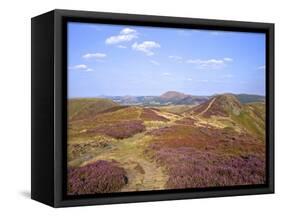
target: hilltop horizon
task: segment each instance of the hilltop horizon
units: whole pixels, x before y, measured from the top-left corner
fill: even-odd
[[[186,96],[206,96],[211,97],[209,96],[224,95],[230,94],[235,95],[252,95],[265,97],[265,95],[261,94],[252,93],[238,92],[240,93],[227,92],[215,93],[203,95],[200,95],[189,93],[178,91],[173,90],[169,90],[169,91],[164,92],[158,95],[132,95],[128,94],[122,95],[107,95],[103,94],[101,95],[83,96],[68,97],[69,99],[82,98],[95,98],[112,97],[145,97],[149,96],[154,97],[158,97],[164,95],[168,93],[183,94]]]
[[[200,96],[192,95],[174,91],[169,91],[157,96],[132,96],[128,95],[124,96],[100,96],[96,97],[78,98],[70,98],[70,100],[81,99],[81,100],[86,99],[99,99],[110,100],[121,105],[140,105],[149,106],[172,105],[170,104],[177,105],[196,105],[201,104],[213,98],[220,96],[233,96],[238,99],[242,103],[257,102],[261,102],[265,101],[265,96],[248,94],[235,94],[231,93],[215,94],[207,96]]]

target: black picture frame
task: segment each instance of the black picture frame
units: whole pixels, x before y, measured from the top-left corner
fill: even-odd
[[[124,14],[80,11],[62,10],[54,10],[42,15],[32,18],[31,42],[32,48],[32,62],[31,66],[32,72],[32,119],[31,170],[32,174],[31,181],[31,198],[54,207],[59,207],[121,203],[199,198],[260,194],[274,193],[274,23],[264,23],[216,20],[171,17]],[[262,32],[266,34],[266,185],[251,185],[227,187],[216,187],[200,189],[172,190],[103,194],[105,195],[66,196],[66,168],[67,110],[67,29],[65,24],[70,21],[75,22],[87,22],[130,25],[185,28],[250,32]]]

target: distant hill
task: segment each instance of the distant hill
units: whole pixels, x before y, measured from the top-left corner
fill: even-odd
[[[168,91],[158,97],[164,100],[172,100],[176,99],[181,100],[187,97],[189,97],[189,95],[186,95],[186,94],[174,91]]]
[[[211,98],[208,96],[191,96],[191,95],[189,96],[184,98],[184,99],[180,100],[175,104],[177,105],[197,105],[205,102],[209,100]]]
[[[246,103],[259,102],[263,102],[265,101],[265,97],[263,96],[258,95],[242,94],[238,94],[234,95],[236,96],[238,100],[242,103]]]
[[[169,91],[165,93],[161,95],[160,94],[159,101],[160,103],[165,104],[185,105],[195,105],[200,104],[207,101],[210,98],[206,96],[195,96],[189,95],[182,93],[174,91]]]
[[[124,105],[138,105],[151,106],[172,105],[198,105],[208,101],[210,99],[215,96],[199,96],[191,95],[175,91],[168,91],[158,96],[105,96],[104,98],[110,99],[119,104]],[[235,96],[242,104],[246,103],[259,102],[264,102],[266,97],[258,95],[242,94],[228,94]]]
[[[89,118],[94,116],[99,113],[112,108],[115,107],[120,106],[116,103],[109,99],[93,98],[82,98],[80,99],[72,99],[68,100],[68,113],[69,120],[79,120]]]
[[[172,91],[168,91],[159,96],[111,96],[105,97],[112,100],[122,105],[142,105],[149,106],[154,105],[152,106],[163,105],[172,105],[170,104],[179,105],[196,105],[204,102],[208,100],[210,98],[207,96],[194,96],[185,94],[180,92]]]

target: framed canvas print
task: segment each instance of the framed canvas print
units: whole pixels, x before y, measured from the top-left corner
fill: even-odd
[[[266,23],[243,22],[151,16],[60,10],[55,10],[32,19],[32,198],[55,207],[164,200],[257,194],[274,193],[274,25]]]

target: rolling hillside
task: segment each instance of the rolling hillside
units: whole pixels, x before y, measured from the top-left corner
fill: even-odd
[[[170,102],[176,99],[177,103],[193,96],[172,92],[168,92],[158,98],[170,103],[155,105],[155,97],[142,97],[147,103],[138,105],[121,105],[110,99],[93,98],[89,99],[69,99],[68,146],[69,188],[69,194],[120,192],[155,190],[201,187],[258,184],[265,183],[265,106],[264,102],[241,103],[234,94],[224,94],[206,98],[199,104],[178,104]],[[85,183],[101,187],[98,189],[86,190],[75,183]],[[127,96],[125,100],[137,100]],[[151,99],[153,106],[148,106]],[[87,180],[83,174],[89,176]],[[90,177],[95,177],[92,181]]]
[[[222,95],[219,95],[212,98],[206,102],[193,108],[192,110],[193,114],[198,116],[209,117],[213,115],[216,116],[222,116],[224,117],[232,115],[239,115],[242,109],[242,105],[234,95],[226,94]]]
[[[70,99],[68,102],[68,116],[70,121],[84,119],[91,117],[101,112],[114,107],[119,106],[119,105],[111,100],[107,99],[91,98],[83,98],[79,99]]]
[[[250,132],[260,137],[264,137],[264,133],[265,133],[264,129],[265,125],[264,126],[265,118],[265,106],[263,102],[250,103],[244,104],[240,103],[240,102],[235,95],[227,94],[219,95],[214,97],[208,101],[191,109],[190,114],[197,116],[201,116],[205,118],[210,118],[211,116],[222,117],[228,117],[237,124],[244,128]]]

